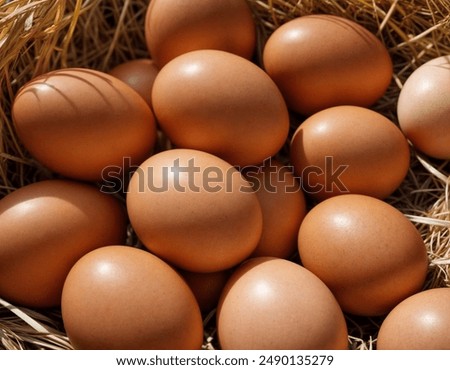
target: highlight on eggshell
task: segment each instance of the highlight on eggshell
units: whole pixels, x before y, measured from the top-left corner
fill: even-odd
[[[313,207],[304,218],[298,234],[298,243],[299,255],[302,265],[323,281],[333,293],[345,313],[363,316],[384,316],[400,302],[423,288],[428,270],[428,257],[425,243],[415,225],[401,212],[386,202],[366,195],[346,194],[329,198]]]
[[[410,150],[407,140],[397,125],[386,117],[374,110],[362,107],[345,105],[332,107],[311,115],[298,126],[291,140],[290,149],[290,161],[294,168],[294,172],[303,179],[303,185],[306,194],[315,200],[320,201],[341,194],[362,194],[384,199],[391,195],[401,184],[408,172],[410,161]]]
[[[60,303],[62,288],[68,272],[78,259],[87,253],[106,244],[125,243],[128,222],[124,205],[112,195],[101,193],[96,186],[71,180],[52,179],[33,183],[22,187],[12,192],[0,200],[0,296],[15,304],[39,308],[58,307]]]
[[[39,76],[26,83],[19,91],[15,97],[12,108],[12,117],[17,134],[21,142],[36,160],[52,171],[62,176],[85,181],[99,181],[107,175],[104,171],[105,167],[115,166],[121,168],[124,157],[131,158],[131,165],[138,165],[152,153],[156,137],[156,127],[153,113],[142,97],[132,88],[117,78],[102,72],[86,68],[67,68],[54,70]],[[129,169],[123,168],[124,173]]]
[[[416,149],[423,154],[440,159],[450,159],[450,124],[448,118],[450,114],[450,101],[448,97],[450,93],[450,55],[444,55],[432,59],[417,68],[406,80],[400,92],[397,104],[397,114],[400,127]]]
[[[64,284],[62,296],[62,317],[69,338],[76,349],[85,350],[183,350],[193,350],[201,348],[203,337],[203,328],[200,310],[194,295],[183,279],[172,267],[149,252],[128,246],[118,245],[107,245],[83,256],[71,269]]]
[[[441,287],[424,290],[415,294],[404,300],[391,310],[381,323],[377,337],[377,349],[382,350],[450,350],[450,335],[448,329],[450,326],[450,289],[447,287]]]
[[[235,166],[258,165],[268,158],[277,154],[286,142],[289,132],[289,112],[280,91],[270,77],[258,66],[252,62],[234,54],[217,50],[196,50],[181,55],[173,59],[162,68],[155,79],[152,91],[152,102],[155,115],[161,129],[175,147],[205,151],[221,158]]]
[[[131,178],[127,192],[126,201],[128,213],[132,227],[146,248],[175,266],[189,271],[206,273],[228,269],[240,263],[250,255],[261,238],[263,219],[260,203],[251,186],[239,171],[223,159],[202,151],[187,149],[172,149],[155,154],[142,163]]]
[[[325,14],[314,14],[295,18],[281,25],[269,36],[263,51],[263,66],[280,89],[290,109],[306,116],[316,113],[321,110],[339,105],[351,105],[370,107],[384,95],[392,79],[393,65],[388,50],[378,38],[358,23],[340,16]]]
[[[257,257],[248,260],[237,268],[228,281],[222,293],[217,310],[217,322],[218,338],[222,349],[229,350],[333,350],[344,350],[348,348],[348,334],[346,322],[342,311],[332,293],[320,279],[302,266],[288,260],[270,257]]]
[[[256,25],[250,8],[246,0],[229,0],[225,1],[209,0],[191,0],[187,1],[167,0],[152,0],[148,6],[145,21],[145,37],[148,50],[158,67],[161,68],[174,58],[190,51],[207,49],[220,50],[235,54],[247,59],[252,59],[256,46]]]

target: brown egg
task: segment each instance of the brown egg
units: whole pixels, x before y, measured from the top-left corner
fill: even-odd
[[[298,237],[299,251],[303,266],[319,277],[332,291],[344,311],[353,314],[367,316],[375,316],[385,314],[401,301],[421,289],[426,277],[428,262],[426,247],[417,229],[400,211],[385,202],[369,196],[351,194],[333,197],[320,203],[307,213],[301,225]]]
[[[377,340],[377,349],[384,350],[450,350],[450,288],[435,288],[420,292],[408,298],[401,302],[387,315],[380,328]]]
[[[203,341],[203,327],[200,311],[194,296],[182,278],[174,269],[152,254],[136,248],[124,246],[107,246],[89,253],[79,260],[71,270],[64,285],[62,300],[62,317],[67,334],[71,343],[76,349],[89,350],[97,349],[114,350],[189,350],[200,349]]]
[[[410,152],[407,140],[397,126],[384,116],[370,109],[352,106],[339,106],[324,110],[313,115],[300,124],[291,141],[290,156],[296,174],[302,178],[302,185],[308,195],[317,200],[322,200],[339,194],[352,193],[363,194],[383,199],[392,194],[400,185],[408,172],[410,160]]]
[[[274,159],[270,159],[264,162],[263,166],[250,166],[244,169],[243,173],[247,179],[252,185],[258,197],[263,213],[263,229],[261,239],[258,245],[252,254],[253,257],[262,256],[266,256],[282,258],[289,258],[293,256],[297,250],[297,238],[299,227],[306,213],[306,204],[304,195],[299,183],[292,173],[292,168],[281,164],[280,162]]]
[[[154,81],[159,70],[151,59],[142,58],[142,59],[131,60],[120,64],[111,69],[108,73],[126,83],[141,95],[150,107],[152,107],[151,100],[151,92]]]
[[[94,186],[67,180],[48,180],[25,186],[11,193],[0,200],[0,297],[17,304],[32,307],[42,307],[59,306],[63,284],[70,269],[78,259],[90,251],[111,243],[124,243],[126,235],[127,221],[124,208],[118,199],[102,193]]]
[[[303,16],[287,22],[274,31],[266,43],[263,53],[263,61],[265,69],[279,87],[291,109],[305,115],[310,115],[323,109],[338,105],[354,105],[368,107],[375,103],[385,92],[392,78],[393,67],[388,51],[376,36],[357,23],[334,15],[323,14]]]
[[[181,270],[180,273],[193,292],[196,298],[200,308],[203,313],[208,313],[217,306],[221,293],[227,281],[231,274],[231,270],[227,270],[208,273],[199,273]]]
[[[138,165],[150,155],[156,138],[156,132],[153,114],[143,99],[130,87],[118,79],[102,72],[80,68],[67,68],[53,71],[38,77],[27,83],[18,93],[13,103],[12,114],[17,134],[24,145],[35,158],[51,170],[65,176],[77,179],[92,181],[108,178],[111,170],[116,172],[126,164]]]
[[[213,155],[200,151],[185,149],[174,149],[158,153],[142,163],[131,178],[127,196],[127,207],[131,223],[138,237],[149,250],[179,268],[196,272],[213,272],[227,269],[241,262],[249,256],[255,248],[261,236],[262,228],[262,211],[257,197],[250,185],[240,173],[228,163]]]
[[[218,337],[221,348],[225,350],[302,350],[348,349],[347,328],[343,313],[329,289],[314,275],[303,267],[287,260],[268,257],[258,257],[247,261],[231,276],[221,296],[217,313],[217,323]]]
[[[399,123],[401,128],[407,137],[418,150],[432,157],[443,159],[450,159],[450,127],[449,123],[450,107],[450,102],[448,98],[450,91],[450,55],[446,55],[431,60],[421,66],[410,75],[403,86],[398,99],[397,111]]]
[[[214,154],[234,165],[241,166],[260,164],[267,158],[277,153],[286,141],[289,128],[289,115],[282,96],[276,86],[264,71],[249,61],[235,55],[221,51],[209,50],[202,50],[188,53],[174,59],[161,70],[155,81],[152,93],[154,111],[161,128],[177,147],[201,150]]]
[[[190,51],[205,49],[223,50],[249,59],[253,56],[256,44],[256,27],[250,8],[245,0],[230,0],[226,1],[206,0],[191,0],[187,1],[165,0],[152,0],[148,8],[145,21],[145,35],[148,49],[159,69],[175,57]]]

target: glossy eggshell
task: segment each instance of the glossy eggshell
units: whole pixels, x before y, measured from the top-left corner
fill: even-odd
[[[256,45],[256,27],[251,10],[245,0],[229,0],[225,1],[207,0],[191,0],[187,1],[165,0],[152,0],[148,8],[145,21],[145,35],[148,49],[150,54],[160,68],[176,57],[189,51],[205,49],[223,50],[249,59],[253,56]]]
[[[421,66],[412,73],[407,79],[400,92],[397,107],[398,120],[401,128],[415,148],[429,156],[441,159],[450,159],[450,123],[449,119],[450,113],[450,101],[448,97],[450,93],[450,56],[446,55],[431,60]]]
[[[428,259],[425,244],[415,226],[397,209],[385,202],[369,196],[352,194],[333,197],[320,203],[309,211],[301,224],[298,237],[299,253],[303,266],[315,274],[329,287],[345,312],[365,316],[376,316],[386,314],[402,300],[419,291],[425,282],[428,266]]]
[[[159,71],[153,60],[145,58],[132,60],[117,65],[108,72],[110,74],[126,83],[142,96],[150,107],[152,107],[151,100],[151,92],[154,81]]]
[[[248,260],[235,271],[226,285],[221,297],[217,312],[217,322],[218,338],[222,350],[301,350],[348,349],[347,328],[343,313],[329,289],[313,274],[298,264],[282,259],[266,257],[259,257]]]
[[[245,178],[230,164],[215,156],[204,152],[186,149],[172,149],[154,155],[143,163],[131,178],[127,196],[127,207],[131,224],[143,244],[152,252],[179,268],[196,272],[213,272],[227,269],[241,262],[249,256],[255,248],[261,236],[262,230],[262,213],[258,198]]]
[[[35,78],[23,86],[15,98],[12,109],[12,115],[18,137],[31,154],[47,168],[64,176],[76,179],[92,181],[108,178],[111,171],[117,172],[123,167],[139,164],[151,154],[156,137],[156,127],[152,111],[138,93],[122,81],[105,73],[85,68],[68,68],[53,71]]]
[[[25,186],[11,193],[0,200],[0,297],[17,304],[32,307],[42,307],[59,306],[64,279],[75,262],[85,254],[97,248],[113,243],[124,243],[126,235],[127,221],[124,207],[118,199],[102,193],[93,186],[67,180],[48,180]]]
[[[313,115],[300,124],[291,141],[290,152],[290,158],[296,174],[301,177],[302,185],[308,195],[317,200],[323,200],[339,194],[351,193],[362,194],[384,199],[393,193],[400,185],[408,172],[410,161],[410,150],[407,140],[398,127],[386,117],[370,109],[352,106],[339,106],[324,110]]]
[[[221,293],[227,281],[231,274],[231,270],[227,270],[208,273],[198,273],[189,271],[181,270],[180,273],[188,284],[195,296],[202,312],[203,313],[207,314],[217,306]]]
[[[307,211],[305,197],[298,181],[294,176],[291,166],[285,166],[280,162],[274,159],[270,159],[261,166],[251,166],[242,171],[255,190],[263,212],[263,229],[261,238],[251,257],[265,256],[283,258],[291,258],[297,251],[297,236],[300,225]]]
[[[257,165],[277,153],[286,141],[289,129],[289,114],[282,96],[275,84],[263,70],[248,60],[226,52],[214,50],[198,50],[179,56],[162,68],[153,85],[152,98],[154,111],[161,128],[176,147],[202,150],[218,156],[235,166]]]
[[[386,48],[377,37],[362,26],[352,21],[335,15],[319,14],[299,17],[280,26],[269,38],[264,48],[263,55],[264,68],[279,87],[291,109],[305,115],[310,115],[324,109],[338,105],[354,105],[368,107],[375,103],[385,92],[392,78],[393,66],[390,56]]]
[[[435,288],[420,292],[406,299],[397,305],[387,316],[382,323],[377,338],[377,349],[384,350],[450,350],[450,288]]]
[[[200,311],[194,296],[182,278],[174,269],[158,258],[148,252],[131,247],[113,245],[98,249],[86,255],[75,264],[65,281],[62,298],[62,317],[66,331],[72,345],[77,349],[91,350],[95,349],[120,350],[142,349],[153,350],[189,350],[200,349],[203,341],[203,327]]]

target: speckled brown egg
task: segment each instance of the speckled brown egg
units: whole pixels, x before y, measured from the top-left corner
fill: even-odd
[[[153,85],[152,98],[154,111],[161,128],[176,147],[202,150],[218,156],[235,166],[257,165],[277,153],[286,141],[289,128],[289,114],[282,96],[275,84],[263,70],[251,62],[243,58],[223,51],[211,50],[198,50],[179,56],[162,68]]]
[[[408,77],[400,92],[397,107],[398,120],[401,128],[415,148],[427,155],[441,159],[450,159],[450,101],[448,97],[450,93],[450,55],[445,55],[429,61],[418,68]]]
[[[53,71],[35,78],[23,86],[15,98],[12,109],[12,115],[17,134],[22,143],[35,158],[51,170],[67,177],[82,180],[94,181],[110,178],[111,172],[116,173],[133,165],[138,165],[151,154],[156,136],[155,123],[153,113],[141,96],[128,85],[116,78],[105,73],[85,68],[68,68]]]
[[[256,45],[256,27],[250,7],[245,0],[229,0],[225,1],[207,0],[191,0],[187,1],[165,0],[152,0],[148,8],[145,21],[145,35],[148,49],[159,69],[174,58],[189,51],[205,49],[223,50],[249,59],[253,56]]]
[[[196,272],[213,272],[227,269],[240,263],[252,253],[260,239],[262,231],[262,212],[258,199],[251,186],[241,173],[228,163],[214,155],[200,151],[185,149],[171,149],[154,155],[141,164],[131,178],[127,195],[127,208],[131,223],[138,237],[149,250],[180,269]]]
[[[382,323],[377,338],[377,349],[384,350],[450,350],[450,288],[435,288],[420,292],[406,299],[398,304],[387,316]]]
[[[282,259],[267,257],[259,257],[248,260],[235,271],[228,282],[221,296],[217,312],[217,322],[218,338],[222,350],[299,350],[348,349],[347,328],[343,313],[329,289],[313,274],[298,264]]]
[[[127,61],[117,65],[108,72],[110,74],[126,83],[141,95],[150,107],[152,107],[151,100],[151,92],[154,81],[159,71],[152,59],[145,58]]]
[[[247,179],[252,185],[258,197],[263,213],[263,229],[261,238],[256,248],[252,254],[253,257],[262,256],[266,256],[282,258],[291,258],[297,251],[297,236],[300,225],[307,211],[305,197],[298,181],[294,176],[291,166],[285,165],[275,159],[272,158],[264,162],[263,166],[250,166],[245,168],[243,172]]]
[[[290,158],[296,174],[301,177],[302,186],[307,194],[317,200],[323,200],[339,194],[352,193],[363,194],[384,199],[393,193],[400,185],[408,172],[410,161],[410,151],[408,143],[398,126],[381,114],[367,108],[351,106],[338,106],[321,111],[311,116],[300,124],[291,141]]]
[[[67,180],[46,180],[22,187],[6,196],[0,200],[0,297],[17,304],[32,307],[44,307],[59,306],[63,284],[70,269],[78,259],[88,252],[108,244],[125,242],[127,223],[125,208],[118,199],[102,193],[94,186]]]
[[[226,270],[208,273],[199,273],[183,270],[179,271],[192,291],[197,300],[202,313],[209,314],[217,305],[222,291],[227,281],[231,274],[232,270]]]
[[[421,289],[425,281],[428,265],[427,251],[424,242],[415,226],[397,209],[385,202],[369,196],[352,194],[337,196],[323,201],[308,212],[301,225],[298,237],[299,251],[303,266],[319,277],[332,291],[344,311],[353,314],[367,316],[374,316],[386,314],[400,302]]]
[[[203,341],[203,327],[200,311],[194,296],[180,275],[170,266],[149,252],[131,247],[114,245],[101,248],[86,255],[77,262],[71,270],[65,282],[62,297],[62,317],[69,340],[75,349],[90,350],[96,349],[111,350],[191,350],[200,349]]]
[[[353,21],[334,15],[320,14],[303,16],[292,20],[280,26],[269,38],[264,48],[263,55],[264,68],[277,84],[291,109],[305,115],[309,115],[332,106],[343,105],[354,105],[368,107],[375,103],[385,92],[392,78],[393,66],[388,51],[378,38],[362,26]]]

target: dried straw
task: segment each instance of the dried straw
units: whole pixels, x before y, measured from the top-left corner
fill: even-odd
[[[13,350],[18,349],[72,349],[70,343],[61,328],[54,325],[62,321],[58,311],[52,312],[48,311],[44,314],[24,308],[19,308],[12,305],[0,298],[0,306],[3,310],[0,310],[0,336],[1,346],[5,349]]]
[[[21,186],[52,175],[29,156],[15,135],[10,116],[11,103],[18,88],[32,77],[53,69],[70,66],[82,66],[106,71],[122,61],[147,56],[143,26],[148,0],[0,0],[0,197]],[[394,78],[386,94],[373,108],[396,122],[396,103],[400,89],[408,76],[419,66],[432,58],[450,53],[450,0],[381,0],[247,0],[253,10],[258,27],[258,52],[255,62],[259,62],[264,42],[274,29],[292,18],[313,13],[333,14],[355,20],[377,35],[387,47],[394,62]],[[430,263],[426,288],[449,285],[450,258],[449,163],[431,159],[414,152],[409,173],[399,190],[387,200],[402,211],[415,223],[427,245]],[[11,349],[40,348],[71,348],[62,327],[58,310],[40,312],[14,307],[0,299],[0,348]],[[373,349],[376,345],[376,334],[381,318],[357,318],[348,316],[347,320],[350,329],[349,342],[353,349]],[[205,320],[205,349],[217,348],[214,324],[214,311]]]

